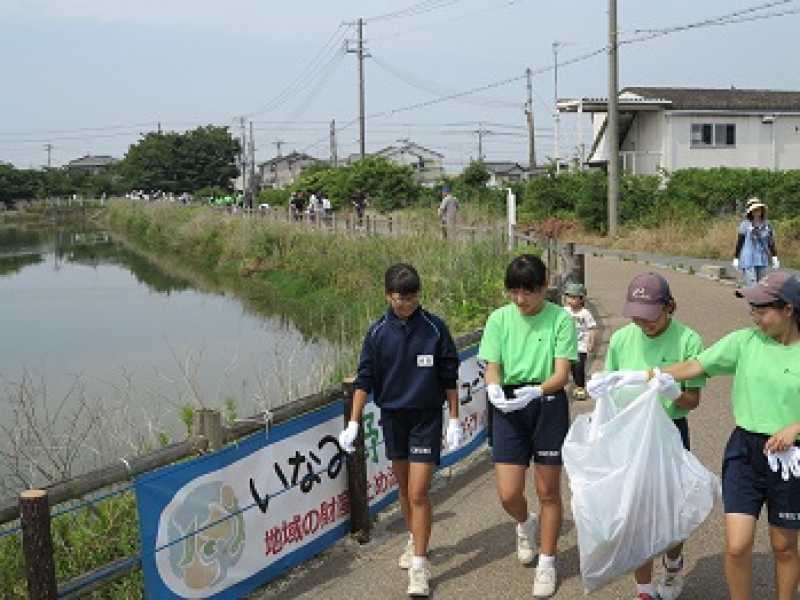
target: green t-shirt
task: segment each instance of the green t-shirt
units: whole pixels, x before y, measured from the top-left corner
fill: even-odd
[[[707,375],[734,374],[732,394],[733,413],[736,425],[750,432],[771,435],[792,424],[800,422],[800,343],[787,346],[776,341],[757,329],[752,328],[735,331],[726,336],[702,353],[697,358]]]
[[[538,314],[531,316],[522,315],[516,305],[511,303],[493,311],[486,323],[479,349],[479,358],[488,362],[502,364],[504,386],[536,381],[541,383],[553,375],[555,359],[577,360],[577,338],[574,323],[564,308],[546,301]]]
[[[655,338],[648,337],[636,324],[632,323],[616,331],[611,337],[606,357],[606,371],[626,370],[641,370],[658,367],[662,367],[694,358],[703,351],[703,343],[701,337],[693,330],[672,317],[667,329]],[[686,417],[690,411],[675,405],[674,401],[662,396],[659,399],[670,418],[675,419]],[[684,388],[702,388],[705,384],[705,376],[685,383]]]

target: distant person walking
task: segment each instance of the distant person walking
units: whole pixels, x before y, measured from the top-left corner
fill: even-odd
[[[357,191],[354,195],[352,202],[357,219],[357,224],[359,227],[363,225],[363,219],[365,214],[366,204],[366,200],[365,195],[362,191]]]
[[[455,226],[459,204],[458,200],[452,194],[449,186],[444,186],[442,190],[442,200],[438,209],[438,214],[441,220],[443,237],[446,239],[448,234],[448,230]]]
[[[739,225],[737,241],[733,264],[734,268],[741,270],[745,287],[749,288],[754,286],[765,276],[770,264],[775,270],[780,268],[774,237],[774,230],[767,220],[766,213],[767,206],[757,198],[752,198],[747,201],[745,217]]]

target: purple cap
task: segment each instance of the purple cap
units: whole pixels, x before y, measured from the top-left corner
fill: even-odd
[[[623,315],[627,318],[639,318],[649,321],[655,321],[660,315],[664,306],[672,300],[672,296],[667,280],[661,276],[653,273],[646,273],[635,276],[628,288],[626,302],[623,308]]]
[[[744,298],[750,303],[756,305],[767,305],[782,300],[800,310],[800,280],[784,271],[773,271],[762,279],[753,287],[735,292],[737,297]]]

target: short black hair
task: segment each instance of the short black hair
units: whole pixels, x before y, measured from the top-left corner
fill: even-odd
[[[404,263],[398,263],[389,267],[385,274],[385,289],[386,293],[397,293],[401,295],[415,294],[419,292],[421,287],[421,283],[420,278],[416,270],[412,265]]]
[[[539,257],[529,254],[523,254],[516,258],[508,265],[505,276],[505,287],[507,290],[518,289],[523,289],[532,292],[536,292],[546,285],[546,267]]]

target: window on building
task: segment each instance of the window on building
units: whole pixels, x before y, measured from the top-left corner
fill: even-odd
[[[702,148],[715,147],[720,148],[736,146],[736,124],[691,124],[691,147],[696,148]]]

